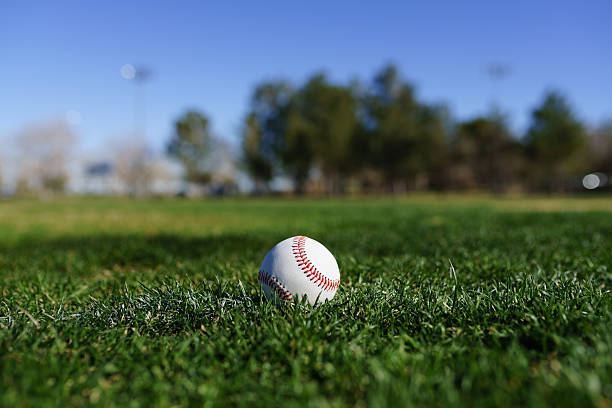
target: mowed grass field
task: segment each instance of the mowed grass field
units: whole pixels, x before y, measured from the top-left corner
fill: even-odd
[[[612,407],[612,198],[514,199],[454,196],[421,196],[407,199],[307,200],[278,199],[182,200],[74,199],[0,202],[0,405],[5,406],[303,406],[577,406]],[[257,284],[257,271],[266,252],[281,239],[302,234],[318,240],[330,249],[339,263],[342,281],[335,299],[319,307],[279,307],[263,299]]]

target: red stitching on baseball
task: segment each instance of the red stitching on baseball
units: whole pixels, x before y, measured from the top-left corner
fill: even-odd
[[[334,281],[329,279],[319,272],[307,257],[305,247],[305,236],[298,236],[294,237],[292,246],[294,255],[298,265],[305,275],[319,287],[325,290],[337,289],[339,287],[340,279]]]
[[[260,270],[258,274],[258,280],[269,287],[278,295],[279,299],[287,301],[293,303],[293,298],[290,292],[287,291],[283,285],[279,282],[277,278],[267,273],[262,270]]]

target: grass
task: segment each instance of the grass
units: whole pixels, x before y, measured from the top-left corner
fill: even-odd
[[[503,199],[425,196],[399,200],[229,200],[205,201],[94,199],[0,202],[0,405],[7,406],[322,406],[612,406],[612,211],[612,199]],[[255,279],[263,256],[276,242],[301,233],[323,242],[337,257],[343,281],[334,301],[313,309],[278,307],[263,300]]]

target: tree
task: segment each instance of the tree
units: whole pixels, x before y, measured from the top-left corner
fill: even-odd
[[[237,182],[237,167],[235,157],[235,151],[229,143],[220,138],[213,138],[212,152],[208,167],[211,173],[211,188],[210,193],[217,195],[227,195],[234,194],[238,191]]]
[[[0,156],[0,197],[2,197],[4,193],[4,189],[3,180],[2,175],[3,177],[3,166],[2,168],[3,163],[2,156]]]
[[[320,74],[314,76],[293,96],[286,142],[288,147],[285,155],[287,163],[297,164],[299,169],[296,173],[296,186],[299,191],[312,166],[317,166],[323,173],[328,189],[333,192],[345,192],[346,178],[350,173],[352,164],[351,154],[352,141],[357,126],[356,107],[356,102],[350,90],[344,87],[332,85],[326,79],[324,75]]]
[[[32,190],[44,192],[59,193],[64,192],[68,183],[68,165],[76,137],[69,125],[64,120],[53,120],[48,122],[38,123],[28,126],[17,134],[20,162],[20,172],[18,176],[23,190]]]
[[[209,119],[203,114],[194,110],[190,110],[176,120],[174,125],[175,129],[174,133],[167,146],[167,151],[170,156],[179,160],[183,166],[185,171],[184,177],[185,181],[199,185],[207,185],[211,179],[210,169],[207,168],[207,161],[212,148],[212,139],[209,127]]]
[[[595,171],[607,173],[610,176],[612,176],[612,120],[600,126],[591,133],[590,140],[590,171]]]
[[[286,81],[272,81],[263,83],[256,87],[251,99],[249,112],[246,117],[242,142],[243,156],[246,167],[260,189],[268,191],[268,184],[275,174],[287,169],[285,165],[291,168],[291,163],[287,163],[284,153],[286,149],[286,132],[293,93],[291,86]]]
[[[269,184],[273,175],[273,161],[265,157],[262,147],[263,139],[262,141],[263,134],[255,113],[250,113],[247,117],[243,132],[243,138],[242,145],[244,161],[248,172],[253,178],[255,182],[255,192],[269,192]]]
[[[405,189],[407,175],[415,173],[409,156],[413,153],[416,141],[416,120],[415,116],[416,106],[412,87],[408,84],[403,84],[397,70],[394,66],[387,66],[376,75],[364,101],[366,113],[365,118],[365,127],[369,133],[370,156],[368,162],[381,172],[388,190],[394,192]]]
[[[305,192],[306,184],[312,165],[314,158],[314,149],[312,135],[312,131],[308,122],[296,111],[292,110],[288,115],[284,134],[283,147],[281,153],[282,165],[285,172],[293,181],[295,193],[302,194]]]
[[[586,136],[583,124],[578,120],[563,95],[557,92],[553,91],[546,94],[542,103],[532,112],[532,122],[525,138],[525,143],[532,166],[532,172],[537,188],[544,188],[549,191],[561,191],[567,189],[569,177],[582,171],[585,166],[585,158]]]
[[[117,177],[122,184],[124,192],[132,196],[141,196],[150,194],[153,181],[155,177],[155,163],[151,151],[144,142],[137,139],[131,139],[128,143],[124,143],[117,147],[114,156],[114,167]]]
[[[418,134],[417,133],[416,160],[417,177],[415,187],[418,188],[429,186],[433,186],[439,188],[445,185],[445,169],[448,153],[448,145],[447,130],[449,118],[448,111],[444,105],[432,106],[421,104],[418,108],[416,113]]]
[[[440,172],[446,151],[446,142],[444,120],[444,110],[440,107],[428,106],[417,101],[412,85],[402,81],[397,69],[390,65],[383,68],[375,77],[369,90],[362,99],[362,127],[367,135],[370,154],[367,160],[370,166],[380,170],[389,191],[400,192],[408,188],[416,188],[421,184],[419,180],[425,180],[424,184],[429,184],[429,178],[433,172]]]
[[[512,138],[503,118],[499,116],[481,117],[459,124],[452,144],[451,175],[454,188],[485,188],[496,192],[500,192],[507,188],[518,175],[519,166],[521,155],[521,148],[518,142]]]

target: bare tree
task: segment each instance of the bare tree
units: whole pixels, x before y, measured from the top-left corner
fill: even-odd
[[[217,190],[215,193],[224,195],[237,193],[237,167],[235,155],[230,144],[218,137],[213,139],[212,148],[212,157],[209,164],[211,175],[211,180]]]
[[[133,196],[140,196],[150,194],[152,183],[154,179],[155,173],[153,156],[149,147],[143,141],[131,141],[117,147],[115,155],[114,166],[116,175],[121,183],[124,191]]]
[[[64,120],[52,120],[47,122],[37,123],[29,125],[17,134],[17,143],[20,168],[18,178],[21,182],[26,184],[33,191],[59,193],[65,190],[69,181],[68,166],[76,139],[74,132]]]

